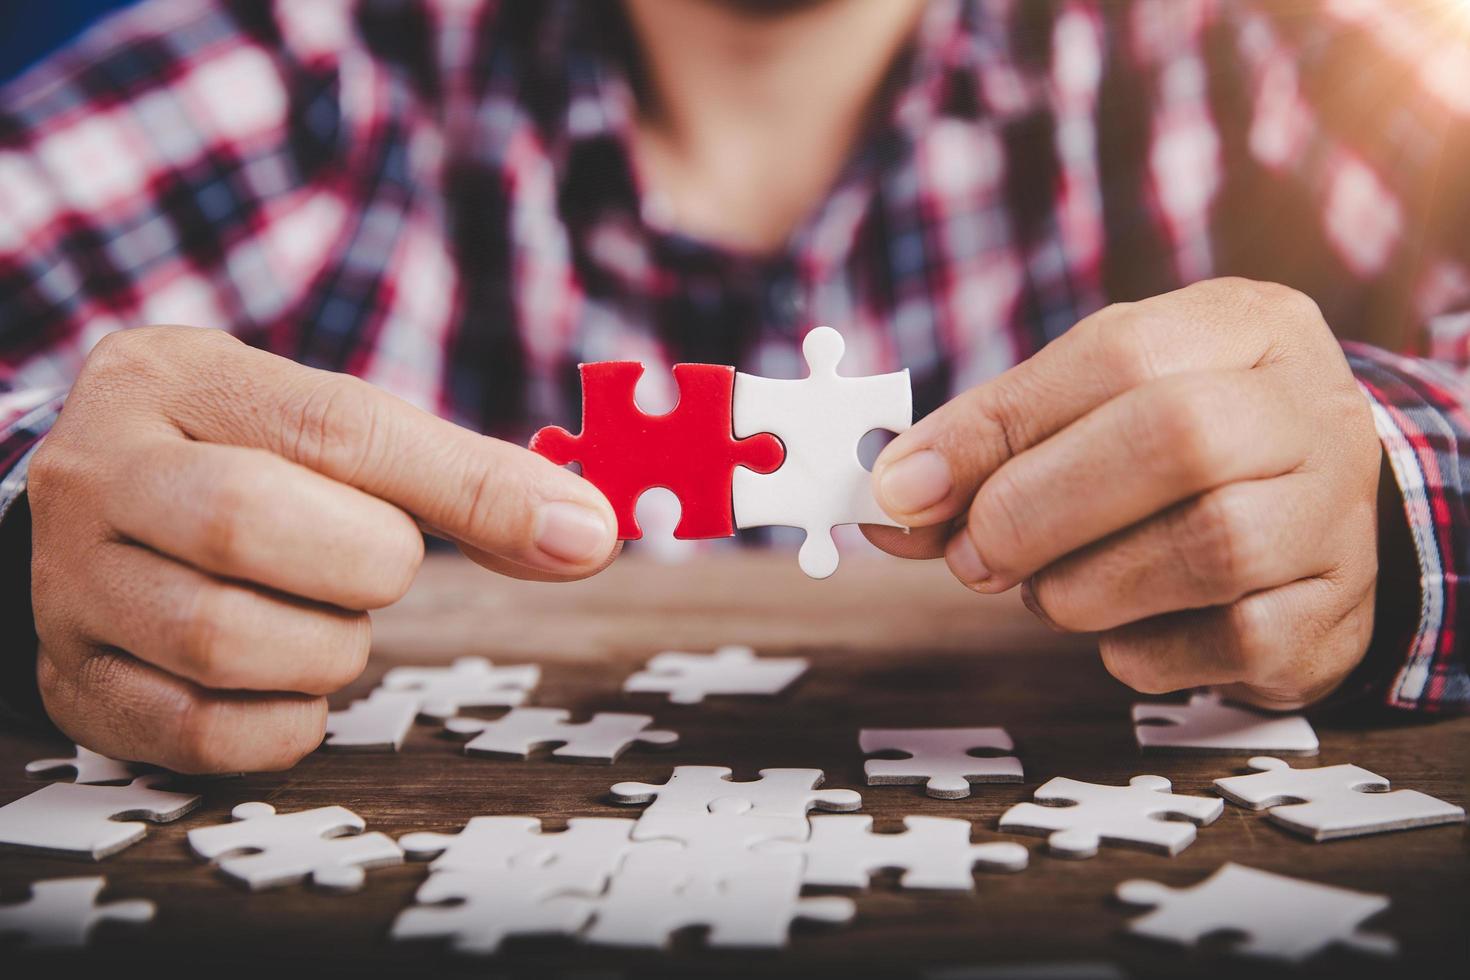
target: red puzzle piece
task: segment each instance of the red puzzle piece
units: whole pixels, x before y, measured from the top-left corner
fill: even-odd
[[[784,459],[784,446],[769,432],[742,439],[733,438],[733,366],[677,363],[672,370],[680,395],[675,409],[662,416],[649,416],[637,408],[634,391],[644,368],[639,362],[603,362],[580,365],[583,394],[582,432],[574,436],[561,427],[544,427],[533,436],[529,448],[556,463],[580,462],[583,476],[607,496],[617,515],[619,539],[641,538],[634,510],[639,496],[651,487],[665,487],[674,493],[681,502],[681,517],[673,536],[685,539],[724,537],[735,534],[731,485],[735,466],[743,465],[763,474],[776,470]]]

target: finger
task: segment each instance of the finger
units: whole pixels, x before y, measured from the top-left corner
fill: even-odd
[[[1099,636],[1099,650],[1105,667],[1114,677],[1143,694],[1161,694],[1198,686],[1238,685],[1255,691],[1257,699],[1284,708],[1307,704],[1331,690],[1350,667],[1348,651],[1365,649],[1373,618],[1371,589],[1360,589],[1324,576],[1305,579],[1253,594],[1228,606],[1169,614],[1109,631]]]
[[[963,393],[898,436],[880,454],[873,468],[874,494],[890,516],[911,528],[939,523],[961,514],[982,482],[1006,460],[1047,438],[1103,403],[1135,387],[1167,376],[1205,370],[1248,369],[1273,357],[1269,300],[1288,290],[1263,284],[1218,281],[1200,284],[1136,304],[1116,304],[1087,317],[1036,354],[995,379]]]
[[[114,758],[156,764],[181,773],[222,773],[286,770],[321,744],[327,709],[325,698],[286,694],[222,693],[207,690],[116,650],[96,647],[78,641],[62,645],[43,644],[38,663],[38,678],[47,713],[64,733],[78,743]]]
[[[597,567],[575,573],[557,573],[530,567],[474,548],[461,542],[457,545],[460,551],[473,561],[485,568],[498,574],[527,581],[542,582],[568,582],[584,579],[601,572],[621,554],[623,542],[619,541],[605,561]]]
[[[334,692],[354,680],[365,666],[372,636],[368,614],[308,602],[214,577],[133,544],[114,542],[101,545],[88,569],[87,601],[76,605],[71,613],[85,638],[96,645],[117,647],[156,667],[210,689],[286,691],[316,695]]]
[[[1031,600],[1048,621],[1063,629],[1081,632],[1103,631],[1169,612],[1229,604],[1248,594],[1328,572],[1339,559],[1332,542],[1345,532],[1343,518],[1323,512],[1314,475],[1293,474],[1272,479],[1229,484],[1187,501],[1045,567],[1030,580]]]
[[[862,531],[869,541],[884,552],[899,558],[924,560],[942,557],[948,540],[952,533],[952,524],[945,524],[914,528],[910,531],[883,525],[860,525]]]
[[[262,450],[162,437],[148,440],[123,459],[124,486],[104,496],[104,519],[122,535],[208,572],[344,608],[362,610],[390,605],[406,592],[423,558],[423,538],[412,518],[391,504]]]
[[[547,571],[576,574],[600,567],[614,547],[616,522],[609,503],[597,489],[577,475],[521,447],[479,435],[423,411],[354,377],[310,369],[205,330],[190,342],[211,345],[209,369],[201,372],[190,397],[168,406],[173,422],[190,437],[205,441],[262,448],[387,501],[473,548]]]
[[[1066,554],[1143,519],[1183,499],[1230,482],[1278,476],[1301,464],[1311,448],[1311,434],[1293,422],[1299,416],[1291,400],[1291,388],[1264,370],[1176,376],[1136,388],[1108,402],[1054,436],[1002,465],[979,489],[970,509],[966,528],[992,592],[1006,588]]]

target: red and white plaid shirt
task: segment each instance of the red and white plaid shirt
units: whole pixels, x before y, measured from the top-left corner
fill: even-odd
[[[1470,355],[1470,276],[1470,8],[1437,0],[938,0],[887,87],[878,120],[822,203],[773,256],[739,255],[678,234],[627,153],[635,102],[628,79],[630,40],[616,4],[566,2],[151,0],[106,21],[0,94],[0,509],[22,494],[27,456],[57,414],[87,352],[105,332],[161,321],[226,328],[249,342],[318,367],[353,373],[463,425],[522,442],[535,427],[576,418],[578,361],[641,359],[653,369],[681,360],[732,363],[757,374],[796,376],[800,334],[819,322],[843,329],[855,373],[910,368],[919,413],[1017,363],[1099,306],[1227,273],[1286,282],[1318,300],[1347,347],[1404,498],[1420,564],[1422,603],[1412,636],[1378,638],[1381,696],[1395,707],[1443,708],[1470,704],[1462,624],[1470,607],[1470,391],[1461,372]]]

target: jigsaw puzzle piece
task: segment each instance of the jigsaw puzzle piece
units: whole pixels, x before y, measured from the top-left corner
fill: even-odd
[[[739,819],[755,833],[758,825],[749,821],[763,821],[762,836],[805,840],[809,832],[807,813],[812,809],[839,811],[857,810],[861,805],[861,796],[852,790],[819,790],[825,774],[817,769],[776,768],[761,770],[757,780],[733,781],[730,768],[706,766],[678,766],[664,785],[629,782],[615,784],[610,791],[615,802],[627,804],[649,803],[633,833],[639,839],[674,837],[688,827],[690,817],[704,818],[717,811]]]
[[[73,758],[55,758],[35,760],[24,766],[28,775],[44,778],[51,778],[68,770],[74,772],[74,784],[89,784],[128,783],[151,768],[112,759],[77,744]]]
[[[1170,780],[1154,775],[1134,776],[1127,787],[1094,784],[1061,777],[1051,779],[1033,794],[1037,803],[1020,803],[1008,809],[999,820],[1000,830],[1048,835],[1048,848],[1061,857],[1092,858],[1102,842],[1133,844],[1175,856],[1196,839],[1196,824],[1206,825],[1218,818],[1224,807],[1221,800],[1170,793]]]
[[[1268,818],[1294,832],[1320,842],[1337,838],[1465,822],[1467,813],[1460,807],[1414,790],[1389,791],[1389,780],[1352,764],[1294,770],[1286,761],[1271,757],[1253,757],[1248,764],[1255,774],[1215,779],[1214,789],[1231,802],[1255,810],[1270,808]]]
[[[549,708],[518,708],[493,721],[470,718],[451,718],[445,725],[446,731],[459,736],[475,736],[464,746],[467,754],[501,758],[527,759],[538,748],[560,744],[551,754],[558,760],[611,764],[634,743],[655,746],[671,746],[679,740],[674,731],[648,729],[654,718],[646,715],[617,713],[598,713],[584,723],[569,723],[569,711]]]
[[[419,905],[400,911],[389,932],[394,941],[426,939],[448,939],[453,950],[464,954],[489,955],[498,951],[504,939],[514,936],[576,935],[590,919],[596,904],[592,896],[604,886],[570,866],[538,865],[475,871],[449,870],[433,872],[414,896]]]
[[[1166,703],[1140,703],[1131,707],[1136,739],[1141,749],[1147,751],[1192,752],[1215,754],[1262,752],[1298,755],[1316,755],[1320,744],[1309,722],[1300,715],[1271,714],[1226,704],[1216,692],[1195,692],[1185,705]]]
[[[732,482],[735,522],[741,528],[776,525],[802,528],[807,534],[798,556],[799,566],[810,578],[826,578],[836,570],[839,558],[831,528],[851,522],[898,526],[881,508],[873,495],[870,472],[860,462],[857,450],[862,437],[875,428],[899,433],[912,426],[912,393],[908,371],[865,377],[845,377],[836,372],[846,348],[839,332],[822,326],[805,336],[802,349],[810,374],[803,380],[777,380],[738,373],[734,387],[734,434],[773,433],[785,447],[785,463],[772,473],[735,471]]]
[[[1224,931],[1242,933],[1245,937],[1232,947],[1232,952],[1299,963],[1335,944],[1375,955],[1394,955],[1398,946],[1390,936],[1360,931],[1361,923],[1389,906],[1387,897],[1327,886],[1227,863],[1204,881],[1189,888],[1175,889],[1147,880],[1124,881],[1116,890],[1118,898],[1131,904],[1157,906],[1156,910],[1129,922],[1128,929],[1135,934],[1183,945],[1194,945],[1207,935]]]
[[[514,707],[522,704],[539,683],[540,667],[532,664],[497,668],[485,657],[459,657],[448,667],[397,667],[389,670],[384,677],[380,690],[413,694],[418,700],[418,714],[439,722],[466,708],[495,707]]]
[[[910,757],[902,760],[870,759],[864,764],[867,785],[925,784],[927,796],[943,799],[958,799],[970,796],[972,783],[1014,783],[1023,781],[1023,768],[1018,758],[1008,755],[976,756],[971,754],[974,750],[1013,751],[1014,745],[1006,730],[996,727],[972,728],[890,729],[865,729],[860,731],[860,748],[865,753],[896,751],[908,753]]]
[[[768,433],[748,432],[739,440],[733,435],[732,412],[735,370],[725,365],[677,364],[671,369],[680,395],[674,410],[654,417],[639,410],[634,391],[644,369],[638,362],[605,362],[580,365],[583,394],[582,430],[577,436],[559,427],[546,427],[535,434],[528,447],[560,465],[579,462],[583,477],[600,489],[614,507],[620,539],[638,539],[643,535],[634,514],[639,495],[654,487],[668,488],[681,502],[681,517],[673,535],[682,539],[726,537],[735,533],[730,480],[741,469],[767,474],[781,466],[785,452],[779,440]]]
[[[121,850],[143,838],[147,833],[145,823],[124,821],[143,820],[160,823],[176,820],[199,805],[199,795],[164,791],[154,788],[168,779],[167,773],[138,777],[126,786],[53,783],[0,808],[0,846],[62,856],[99,860]]]
[[[758,658],[749,646],[723,646],[708,655],[680,652],[663,652],[651,659],[644,670],[631,675],[624,683],[623,690],[630,693],[649,692],[667,693],[672,704],[694,704],[711,695],[774,695],[780,693],[806,671],[810,662],[804,658]]]
[[[458,834],[412,833],[399,838],[399,844],[411,859],[432,859],[430,871],[491,871],[534,866],[564,868],[578,880],[592,882],[612,876],[633,848],[676,847],[673,841],[640,843],[631,836],[636,821],[625,818],[571,818],[565,831],[543,833],[539,819],[507,816],[481,816],[472,818]]]
[[[220,872],[256,891],[286,885],[306,879],[326,890],[344,892],[357,890],[363,885],[365,869],[401,863],[403,852],[393,840],[380,832],[364,833],[365,821],[350,810],[336,805],[278,815],[274,807],[261,801],[238,804],[232,811],[232,823],[190,830],[187,835],[188,845],[199,857],[216,862]]]
[[[420,708],[420,697],[413,692],[380,689],[374,690],[368,698],[355,701],[344,711],[328,712],[324,748],[339,751],[374,751],[395,752],[399,750]]]
[[[80,947],[85,945],[94,926],[103,921],[142,923],[152,920],[156,908],[151,901],[136,899],[99,903],[97,899],[107,883],[103,876],[42,879],[31,884],[29,899],[17,903],[0,906],[0,936],[19,935],[23,943],[40,948]]]
[[[1027,848],[1011,842],[971,843],[971,822],[962,819],[915,816],[904,817],[905,830],[898,833],[873,833],[873,817],[865,815],[831,815],[812,818],[810,839],[802,843],[779,841],[761,845],[760,850],[781,853],[798,853],[804,857],[803,883],[815,886],[868,888],[872,873],[885,869],[901,869],[901,888],[972,890],[974,867],[995,871],[1017,871],[1027,867]]]

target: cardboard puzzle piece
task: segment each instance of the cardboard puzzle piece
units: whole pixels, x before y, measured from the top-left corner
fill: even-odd
[[[355,701],[345,710],[328,712],[324,748],[339,751],[371,751],[398,752],[419,711],[420,701],[418,694],[408,691],[395,691],[380,688],[372,692],[368,698]]]
[[[20,935],[22,943],[38,948],[80,947],[85,945],[94,926],[106,920],[136,923],[150,922],[155,913],[154,903],[139,898],[98,904],[97,900],[107,881],[102,875],[41,880],[31,883],[29,899],[14,904],[0,905],[0,936]]]
[[[897,833],[873,833],[871,815],[830,815],[811,818],[811,837],[803,843],[776,841],[759,846],[762,851],[801,854],[804,858],[803,881],[806,885],[867,888],[874,872],[885,869],[901,869],[900,885],[905,888],[971,890],[974,867],[995,871],[1017,871],[1027,867],[1028,849],[1013,842],[971,843],[971,825],[969,820],[922,816],[904,817],[905,830]]]
[[[1141,750],[1150,751],[1219,754],[1262,752],[1296,755],[1316,755],[1319,749],[1318,739],[1310,723],[1300,715],[1272,714],[1226,704],[1216,692],[1195,692],[1184,705],[1156,702],[1135,704],[1132,708],[1136,739]]]
[[[619,539],[638,539],[643,534],[634,514],[638,497],[649,488],[663,487],[678,496],[682,513],[673,535],[685,539],[724,537],[734,534],[731,479],[743,469],[766,474],[781,466],[784,454],[781,442],[770,433],[746,432],[747,438],[736,439],[731,426],[735,369],[724,365],[678,364],[671,369],[680,394],[676,408],[663,415],[646,415],[636,405],[635,388],[644,368],[638,362],[604,362],[580,365],[583,401],[581,434],[574,435],[559,427],[542,428],[532,439],[529,447],[557,464],[580,463],[582,476],[605,493],[617,516]]]
[[[1230,947],[1234,953],[1299,963],[1335,944],[1360,952],[1386,956],[1396,953],[1397,944],[1391,937],[1359,930],[1360,924],[1390,905],[1386,897],[1314,883],[1227,863],[1198,885],[1177,890],[1148,880],[1128,880],[1116,887],[1117,898],[1132,904],[1157,906],[1156,910],[1131,921],[1127,928],[1134,934],[1183,945],[1194,945],[1209,934],[1229,931],[1245,935]]]
[[[420,860],[432,858],[430,872],[451,871],[480,872],[529,867],[559,867],[591,887],[615,873],[626,855],[635,848],[678,847],[671,841],[638,843],[631,835],[636,821],[626,818],[571,818],[562,832],[543,832],[539,818],[507,816],[476,816],[457,834],[418,832],[401,836],[398,842],[410,858]]]
[[[391,940],[448,939],[455,952],[487,956],[498,951],[504,939],[514,936],[545,935],[576,935],[589,921],[596,905],[592,896],[604,886],[568,867],[531,865],[478,871],[452,870],[432,872],[414,895],[418,905],[399,912],[390,930]]]
[[[741,528],[776,525],[802,528],[807,534],[798,557],[800,569],[812,578],[826,578],[836,570],[839,558],[831,528],[841,524],[862,523],[898,526],[881,508],[872,494],[871,473],[861,464],[857,451],[860,440],[871,430],[905,431],[912,425],[912,389],[907,371],[866,377],[843,377],[836,372],[846,348],[840,333],[822,326],[807,334],[802,349],[810,374],[803,380],[781,380],[738,374],[734,386],[734,434],[773,433],[785,446],[785,462],[774,472],[735,471],[732,484],[735,522]]]
[[[134,844],[146,835],[145,823],[124,821],[145,820],[158,823],[173,821],[194,809],[200,803],[199,795],[162,791],[155,787],[169,779],[167,773],[138,777],[126,786],[53,783],[0,808],[0,846],[76,858],[99,860]]]
[[[460,657],[450,667],[399,667],[388,670],[380,689],[414,694],[418,699],[418,713],[428,718],[441,721],[454,715],[464,708],[495,707],[514,707],[522,704],[539,683],[541,671],[537,665],[520,665],[509,667],[496,667],[484,657]]]
[[[757,780],[733,781],[730,768],[710,766],[678,766],[664,785],[622,781],[610,788],[614,802],[629,804],[649,803],[633,832],[636,839],[673,838],[689,833],[691,818],[708,825],[711,814],[740,822],[754,837],[805,840],[809,833],[808,810],[851,811],[861,807],[861,796],[852,790],[820,790],[824,772],[816,769],[776,768],[761,770]]]
[[[943,799],[957,799],[970,796],[972,783],[1014,783],[1023,781],[1023,767],[1016,757],[1008,755],[976,756],[970,753],[978,749],[1009,752],[1015,747],[1006,730],[996,727],[972,728],[892,729],[865,729],[860,732],[860,748],[865,753],[896,751],[908,753],[910,757],[902,760],[871,759],[864,763],[867,785],[925,784],[927,796]]]
[[[1020,803],[1008,809],[998,821],[1001,830],[1048,835],[1048,849],[1062,857],[1085,858],[1095,855],[1101,842],[1133,844],[1174,856],[1196,839],[1196,824],[1207,825],[1219,817],[1224,804],[1217,799],[1170,793],[1171,785],[1168,779],[1154,775],[1137,775],[1125,787],[1088,783],[1063,777],[1053,778],[1036,791],[1033,798],[1040,803]]]
[[[329,806],[279,815],[269,803],[249,802],[237,805],[232,812],[232,823],[190,830],[187,835],[188,846],[200,857],[215,862],[222,873],[256,891],[286,885],[308,878],[322,889],[345,892],[362,887],[365,869],[400,863],[404,853],[393,840],[380,832],[363,833],[366,821],[345,807]]]
[[[1344,837],[1465,822],[1465,809],[1412,789],[1389,792],[1389,780],[1351,764],[1295,770],[1282,760],[1271,757],[1253,757],[1248,764],[1257,773],[1214,780],[1214,789],[1231,802],[1255,810],[1270,808],[1268,817],[1285,828],[1319,842]]]
[[[644,670],[631,675],[624,683],[623,691],[636,693],[645,692],[667,693],[672,704],[694,704],[711,695],[774,695],[780,693],[807,670],[810,662],[805,658],[758,658],[749,646],[722,646],[709,655],[681,652],[663,652],[652,658]]]
[[[630,947],[663,948],[677,931],[693,926],[707,927],[706,943],[712,947],[779,948],[787,944],[791,924],[798,919],[839,923],[849,921],[855,913],[854,902],[844,897],[800,898],[802,861],[798,855],[747,853],[743,873],[718,880],[700,875],[680,855],[656,852],[638,852],[630,856],[597,903],[595,916],[584,936],[589,943]]]
[[[570,712],[561,709],[539,708],[518,708],[493,721],[471,718],[451,718],[445,724],[446,731],[459,736],[475,736],[465,746],[466,754],[502,758],[526,759],[538,748],[560,744],[551,754],[557,760],[611,764],[634,743],[655,746],[671,746],[678,741],[677,732],[647,728],[654,720],[648,715],[617,713],[597,713],[587,722],[569,723]]]
[[[152,768],[150,767],[114,760],[77,744],[73,758],[53,758],[34,760],[24,767],[28,775],[44,778],[55,778],[69,770],[74,773],[73,782],[79,784],[129,783]]]

